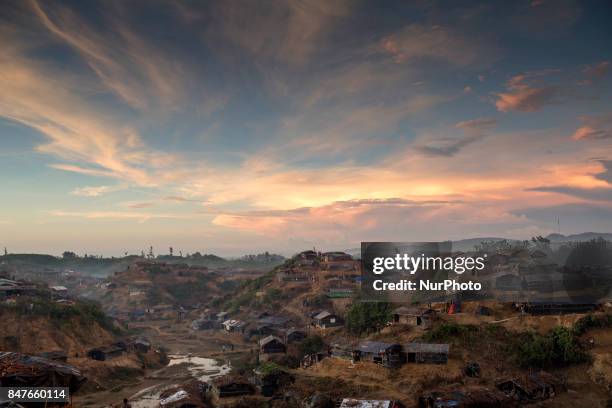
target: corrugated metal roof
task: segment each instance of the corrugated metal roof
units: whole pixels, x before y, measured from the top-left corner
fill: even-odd
[[[388,349],[388,348],[398,344],[387,343],[385,342],[370,341],[366,341],[359,344],[357,349],[362,352],[369,353],[381,353]]]
[[[325,317],[331,316],[331,313],[327,311],[323,311],[321,312],[315,316],[314,317],[314,318],[319,320],[322,319],[327,318]]]
[[[341,403],[340,408],[391,408],[392,404],[392,401],[386,400],[361,400],[348,398],[344,398]]]
[[[422,343],[408,343],[403,346],[406,353],[443,353],[447,354],[449,351],[449,344],[444,344]]]
[[[282,344],[283,344],[283,341],[279,338],[275,336],[271,335],[268,336],[264,338],[259,341],[260,346],[266,345],[267,344],[273,341],[276,341]]]

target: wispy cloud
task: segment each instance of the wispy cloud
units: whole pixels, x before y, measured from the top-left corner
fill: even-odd
[[[498,110],[502,112],[516,111],[525,112],[533,112],[541,110],[544,106],[552,103],[556,101],[558,96],[558,89],[552,86],[544,85],[539,86],[530,84],[529,81],[535,76],[542,76],[539,74],[522,74],[511,78],[507,83],[507,92],[497,93],[498,98],[495,104]]]
[[[87,186],[74,189],[71,194],[78,196],[91,197],[96,197],[113,192],[121,190],[126,188],[127,186],[123,185],[107,186],[101,185],[103,186]]]
[[[612,138],[612,114],[608,114],[606,115],[585,115],[580,118],[584,125],[577,129],[572,136],[572,139],[577,141],[584,140],[593,140],[608,139]]]
[[[406,26],[400,30],[382,40],[381,47],[392,56],[397,63],[415,62],[425,59],[441,60],[458,66],[485,65],[497,57],[497,52],[481,39],[467,37],[463,34],[448,27],[436,26],[431,26],[415,23]]]
[[[48,212],[49,215],[56,217],[65,217],[89,219],[130,219],[142,222],[154,219],[192,219],[200,217],[196,214],[161,213],[143,212],[119,211],[73,211],[53,210]]]
[[[494,128],[497,124],[497,120],[492,118],[480,118],[459,122],[453,127],[464,130],[464,135],[453,137],[448,136],[444,137],[426,137],[421,139],[414,147],[417,151],[428,156],[451,157],[457,154],[464,148],[486,137],[486,132]]]
[[[590,77],[600,78],[608,74],[612,65],[610,61],[603,61],[598,63],[584,67],[582,72],[587,76]]]

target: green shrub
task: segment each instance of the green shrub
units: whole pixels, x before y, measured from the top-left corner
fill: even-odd
[[[357,302],[352,305],[348,312],[346,321],[348,330],[354,334],[358,335],[375,330],[379,330],[387,324],[391,319],[392,308],[390,303],[384,302]]]
[[[323,339],[319,335],[314,335],[308,337],[302,341],[299,345],[298,349],[301,357],[303,356],[320,352],[325,346]]]
[[[477,327],[473,325],[464,325],[452,322],[445,322],[433,328],[422,337],[424,341],[447,341],[456,338],[461,337],[465,337],[473,333],[477,332]]]
[[[594,314],[589,314],[576,321],[573,328],[574,333],[579,336],[586,333],[589,329],[606,328],[612,328],[612,314],[607,313],[599,316],[592,315]]]
[[[589,357],[580,344],[573,330],[562,327],[556,327],[548,332],[545,336],[535,333],[526,333],[518,344],[516,350],[516,356],[517,362],[521,367],[530,368],[545,368],[555,366],[566,366],[581,363],[587,361]]]

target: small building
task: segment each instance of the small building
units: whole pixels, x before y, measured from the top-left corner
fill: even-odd
[[[435,311],[429,308],[425,308],[401,306],[393,311],[393,323],[404,324],[416,327],[426,328],[430,326],[435,316]]]
[[[216,327],[221,325],[216,321],[211,320],[203,318],[204,319],[197,319],[191,322],[191,329],[196,331],[201,330],[208,330],[216,328]]]
[[[255,387],[250,383],[246,377],[238,375],[227,375],[225,376],[213,379],[210,385],[210,389],[213,395],[219,398],[233,397],[237,396],[255,394]]]
[[[329,298],[336,299],[351,298],[353,296],[354,290],[351,288],[330,288],[327,293],[327,297]]]
[[[313,323],[318,327],[322,329],[337,327],[342,326],[342,320],[336,315],[326,311],[322,311],[313,317]]]
[[[135,350],[137,352],[144,353],[148,353],[151,347],[151,343],[146,339],[141,337],[137,338],[135,338],[130,344],[131,348]]]
[[[248,332],[249,337],[256,336],[266,336],[270,335],[274,333],[274,328],[268,325],[264,324],[256,324],[249,327]]]
[[[225,311],[223,311],[216,314],[216,319],[220,321],[225,321],[227,317],[229,314],[229,312]]]
[[[410,363],[437,364],[445,364],[448,362],[449,348],[449,344],[418,343],[408,343],[404,345],[404,352],[406,356],[406,361]]]
[[[68,292],[68,290],[65,286],[57,285],[55,286],[51,286],[50,288],[54,296],[63,297],[67,296]]]
[[[277,368],[270,370],[263,372],[260,370],[255,370],[255,376],[250,381],[255,385],[258,391],[265,397],[273,397],[277,390],[282,387],[292,384],[295,380],[294,376],[283,369]]]
[[[586,313],[591,312],[597,308],[597,304],[585,304],[564,302],[566,303],[558,302],[559,303],[548,302],[528,302],[530,303],[521,304],[517,307],[527,313],[534,315],[555,315],[579,313]]]
[[[114,358],[119,357],[124,353],[124,349],[120,347],[116,346],[105,346],[91,349],[87,352],[87,356],[93,360],[104,361]]]
[[[390,400],[369,400],[348,398],[344,398],[340,403],[339,408],[398,408],[401,406],[394,401]]]
[[[229,332],[238,331],[244,331],[245,324],[243,321],[232,319],[223,322],[222,324],[225,330]]]
[[[303,368],[307,368],[317,363],[327,357],[328,357],[328,353],[320,353],[322,352],[318,353],[307,354],[302,358],[301,363],[301,367]]]
[[[300,342],[304,340],[308,336],[306,332],[302,330],[296,329],[290,329],[286,331],[285,335],[286,341],[287,343]]]
[[[452,389],[436,390],[431,391],[418,397],[418,408],[488,408],[511,407],[517,406],[515,402],[507,396],[498,391],[480,387],[478,388]]]
[[[565,388],[565,384],[558,378],[546,372],[540,371],[521,377],[505,379],[497,382],[496,387],[506,395],[523,403],[531,401],[543,400],[551,398],[557,393],[562,392]]]
[[[328,252],[324,253],[321,255],[323,263],[324,262],[333,262],[352,261],[353,259],[351,255],[346,253],[337,251],[338,252]]]
[[[289,319],[281,316],[277,316],[269,315],[268,316],[264,316],[260,318],[259,317],[258,323],[264,325],[266,325],[272,327],[284,327],[289,321]]]
[[[307,250],[302,252],[297,255],[297,258],[305,260],[317,260],[318,258],[318,253],[312,250]]]
[[[366,341],[359,344],[353,351],[353,361],[365,361],[383,365],[384,367],[391,368],[396,368],[401,366],[405,361],[405,357],[402,353],[402,348],[400,344],[396,344],[373,341]]]
[[[260,340],[259,343],[260,352],[265,354],[284,353],[286,352],[286,347],[282,340],[275,336],[270,335]]]

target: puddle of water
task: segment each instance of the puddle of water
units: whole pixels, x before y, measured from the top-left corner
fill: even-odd
[[[133,395],[130,399],[130,403],[133,408],[158,408],[159,406],[160,394],[166,390],[177,386],[177,384],[167,385],[161,385],[155,385],[144,389]]]
[[[228,364],[220,364],[217,360],[193,356],[177,355],[169,355],[170,362],[167,366],[171,366],[181,364],[188,364],[187,369],[193,377],[198,379],[199,381],[206,382],[216,377],[228,374],[231,370],[231,366]]]
[[[227,374],[232,370],[230,364],[220,364],[217,360],[195,356],[177,355],[169,355],[170,362],[167,367],[182,364],[186,364],[186,369],[192,377],[200,381],[205,382],[209,381],[213,378]],[[177,387],[177,384],[159,384],[141,390],[130,398],[130,403],[133,408],[158,408],[161,394],[166,390],[172,388]]]

